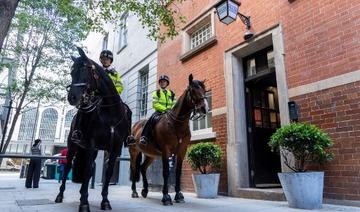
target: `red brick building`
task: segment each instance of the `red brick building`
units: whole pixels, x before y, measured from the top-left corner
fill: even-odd
[[[288,101],[294,101],[298,104],[300,112],[299,120],[313,123],[321,127],[334,139],[335,145],[331,150],[335,155],[335,159],[324,167],[325,173],[325,197],[330,199],[353,200],[360,200],[360,13],[360,0],[287,0],[257,1],[243,0],[240,9],[241,13],[251,16],[253,38],[247,41],[243,39],[245,27],[239,19],[229,25],[221,24],[213,7],[220,1],[212,0],[187,1],[177,5],[182,14],[187,17],[187,23],[181,26],[181,33],[174,39],[158,46],[158,74],[168,74],[171,79],[171,87],[179,95],[184,91],[188,75],[193,72],[195,79],[206,79],[206,86],[211,90],[212,112],[205,121],[193,124],[193,140],[209,139],[221,145],[225,154],[225,164],[221,177],[220,193],[241,197],[243,188],[252,188],[272,187],[278,184],[276,173],[281,171],[280,156],[271,153],[266,143],[268,138],[277,127],[289,123]],[[185,164],[182,185],[187,190],[193,190],[191,178],[191,169]]]

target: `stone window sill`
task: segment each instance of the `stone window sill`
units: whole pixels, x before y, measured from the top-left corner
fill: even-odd
[[[180,58],[179,58],[181,62],[184,62],[188,60],[205,50],[211,47],[217,43],[217,41],[216,36],[212,36],[212,37],[200,45],[192,49],[180,56]]]
[[[201,140],[212,139],[216,138],[216,132],[214,132],[213,133],[212,128],[207,128],[207,129],[192,131],[191,134],[191,141],[197,141]]]

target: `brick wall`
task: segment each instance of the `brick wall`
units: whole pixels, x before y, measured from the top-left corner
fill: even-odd
[[[328,133],[334,141],[335,145],[331,150],[335,155],[334,160],[320,169],[325,169],[325,183],[324,196],[328,198],[355,200],[360,200],[360,103],[360,82],[356,82],[341,86],[300,96],[293,98],[300,106],[300,121],[304,121],[312,123],[320,127]]]
[[[280,23],[283,30],[285,50],[285,62],[288,88],[290,88],[314,82],[344,73],[360,70],[360,7],[359,0],[297,0],[290,3],[286,0],[275,0],[271,1],[242,1],[241,12],[251,16],[253,30],[256,34],[268,29],[273,26]],[[243,35],[246,29],[239,19],[234,23],[227,25],[220,23],[216,16],[215,27],[217,42],[214,46],[183,63],[179,59],[182,47],[182,38],[179,34],[174,40],[170,40],[163,44],[159,44],[158,51],[158,74],[168,74],[172,80],[170,86],[178,95],[184,90],[188,75],[193,72],[195,79],[206,79],[206,87],[212,90],[213,99],[212,108],[226,107],[225,94],[224,63],[224,51],[243,41]],[[315,107],[310,116],[304,116],[303,120],[313,121],[321,125],[340,126],[336,135],[343,136],[348,133],[340,130],[351,129],[352,125],[342,126],[343,122],[334,118],[331,109],[320,111],[325,113],[320,115]],[[197,0],[195,1],[186,1],[176,6],[187,19],[191,21],[216,2],[215,0]],[[218,118],[213,119],[214,130],[217,134],[216,142],[221,143],[224,151],[226,151],[226,121],[223,117],[217,124]],[[340,146],[338,151],[335,151],[337,158],[332,164],[337,173],[347,172],[340,170],[340,166],[333,165],[348,151],[354,151],[346,147]],[[185,165],[183,180],[186,189],[192,189],[190,171]],[[338,198],[335,194],[344,195],[340,196],[349,200],[350,196],[345,196],[346,191],[341,192],[336,190],[326,190],[326,196]],[[338,177],[334,181],[327,177],[326,182],[341,182]],[[343,108],[355,107],[344,103]],[[328,123],[326,119],[334,119],[334,123]],[[302,106],[311,104],[303,100]],[[327,104],[331,106],[331,99],[327,99]],[[356,183],[360,188],[360,182],[358,178]],[[330,96],[333,90],[328,90]],[[342,117],[341,112],[336,117]],[[360,196],[355,196],[359,201]],[[319,117],[324,116],[325,120]],[[226,179],[222,178],[222,183]]]

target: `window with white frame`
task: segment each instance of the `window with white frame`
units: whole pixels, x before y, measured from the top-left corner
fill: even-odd
[[[139,100],[139,118],[145,118],[147,114],[147,110],[148,94],[148,77],[149,79],[148,72],[148,68],[147,66],[144,70],[140,71],[139,84],[140,91]]]
[[[194,20],[190,22],[189,26],[184,27],[182,34],[183,41],[182,46],[182,54],[179,59],[183,62],[200,53],[208,48],[212,47],[217,41],[216,39],[215,22],[215,16],[213,10],[201,15]]]
[[[102,50],[107,50],[108,44],[108,34],[107,32],[103,39],[102,48]]]
[[[58,117],[58,113],[55,109],[51,108],[48,108],[43,111],[39,129],[39,139],[40,137],[43,141],[47,141],[54,142],[55,138],[56,129]]]
[[[201,27],[196,31],[190,35],[191,43],[191,49],[192,49],[202,44],[208,40],[212,37],[212,27],[210,22],[207,23]]]
[[[127,26],[127,22],[128,14],[125,14],[121,17],[120,22],[119,30],[118,45],[118,51],[121,51],[127,44],[127,30],[128,32]]]
[[[192,131],[196,131],[205,129],[213,127],[212,126],[211,122],[212,114],[212,105],[211,107],[212,101],[212,97],[211,92],[207,92],[206,95],[207,103],[208,101],[209,110],[205,117],[194,121],[191,121],[191,129]]]

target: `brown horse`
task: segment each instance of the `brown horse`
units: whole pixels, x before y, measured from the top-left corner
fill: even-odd
[[[132,133],[136,140],[136,144],[129,147],[131,167],[132,195],[132,197],[135,198],[139,197],[136,189],[136,183],[140,180],[140,172],[143,180],[143,188],[141,194],[145,199],[148,192],[148,182],[146,176],[146,170],[156,157],[162,157],[163,173],[164,182],[162,191],[163,195],[162,202],[165,205],[172,205],[172,200],[168,192],[169,162],[169,158],[172,154],[176,154],[176,179],[175,190],[176,194],[174,200],[178,203],[184,202],[184,197],[180,190],[180,178],[182,169],[182,165],[188,145],[190,141],[191,135],[189,127],[189,122],[191,114],[199,114],[203,115],[207,113],[208,109],[208,105],[205,96],[206,89],[205,88],[204,81],[193,80],[192,73],[189,77],[189,84],[187,88],[178,100],[173,109],[163,115],[153,129],[152,139],[150,141],[146,146],[139,143],[142,130],[147,120],[142,120],[136,123],[135,124],[132,129]],[[142,157],[142,152],[145,156],[144,161],[141,165]]]

